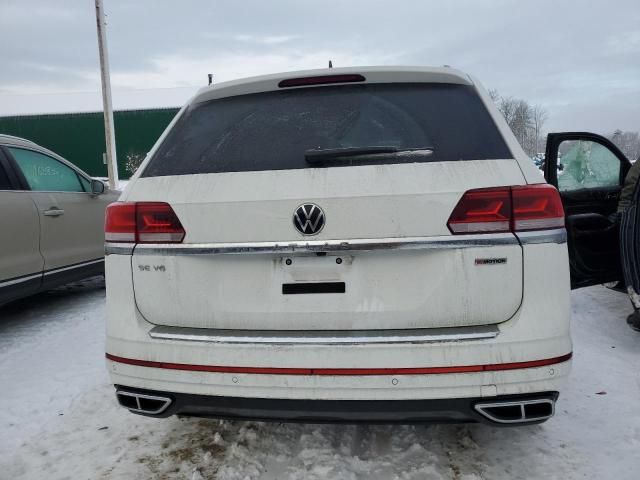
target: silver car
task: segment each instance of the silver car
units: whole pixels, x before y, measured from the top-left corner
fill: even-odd
[[[104,269],[103,248],[104,236],[103,229],[105,209],[108,204],[116,200],[120,192],[108,190],[103,182],[92,178],[74,165],[52,152],[28,140],[0,134],[0,305],[19,298],[87,277],[103,273]]]

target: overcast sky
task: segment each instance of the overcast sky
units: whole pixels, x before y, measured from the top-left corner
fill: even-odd
[[[216,82],[259,74],[326,66],[330,58],[336,66],[379,65],[450,65],[477,76],[486,87],[545,106],[549,110],[548,130],[587,130],[607,133],[615,129],[640,130],[640,0],[598,1],[497,0],[493,1],[414,0],[228,1],[105,0],[114,103],[115,109],[182,105],[206,80],[206,73],[214,73]],[[101,106],[94,0],[0,0],[0,114],[99,110]]]

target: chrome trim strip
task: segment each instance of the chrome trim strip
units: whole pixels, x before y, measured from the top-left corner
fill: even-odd
[[[11,280],[0,282],[0,288],[17,284],[31,280],[36,278],[58,273],[99,263],[105,261],[102,259],[98,259],[66,267],[62,267],[39,273]]]
[[[533,400],[526,400],[506,402],[482,403],[474,405],[474,409],[479,413],[494,422],[505,424],[524,423],[545,420],[551,418],[555,413],[555,402],[550,399],[535,399]],[[520,406],[521,418],[508,420],[504,419],[499,419],[484,409],[490,408],[509,407],[512,406]],[[527,418],[525,412],[525,405],[538,404],[542,403],[547,403],[551,405],[551,411],[550,415],[543,415]]]
[[[363,251],[388,250],[441,249],[453,249],[503,245],[518,245],[518,239],[511,233],[467,235],[453,236],[411,237],[368,239],[362,239],[268,242],[225,243],[177,244],[136,244],[134,250],[134,255],[166,255],[170,256],[183,255],[251,254],[266,254],[289,253]],[[109,253],[119,253],[117,247],[109,245]]]
[[[105,249],[105,255],[117,254],[122,255],[132,255],[134,250],[135,244],[131,243],[120,243],[106,242],[104,247]]]
[[[490,339],[498,337],[499,329],[495,326],[398,330],[388,330],[320,331],[219,330],[196,328],[157,326],[149,331],[149,336],[155,339],[234,344],[303,345],[361,345],[372,344],[427,343],[450,342]]]
[[[563,244],[567,242],[567,233],[565,228],[558,229],[523,232],[517,232],[516,235],[522,245],[531,244],[550,243]]]
[[[44,276],[55,274],[65,271],[72,270],[78,268],[80,268],[99,263],[104,262],[104,259],[100,259],[94,260],[66,267],[57,268],[44,272]]]
[[[42,277],[42,273],[37,273],[39,274],[30,275],[11,280],[0,282],[0,288],[1,288],[21,283],[38,278],[38,277]]]

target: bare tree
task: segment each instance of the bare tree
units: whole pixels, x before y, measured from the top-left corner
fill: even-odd
[[[546,143],[544,138],[543,131],[544,126],[548,117],[548,111],[542,106],[538,104],[532,106],[532,111],[533,133],[535,140],[535,145],[536,153],[542,152]]]
[[[511,127],[514,120],[516,105],[517,100],[512,97],[504,97],[498,96],[497,105],[498,109],[502,114],[506,121],[509,125]]]
[[[640,132],[624,131],[617,129],[609,137],[628,158],[633,161],[637,160],[640,156]]]
[[[489,94],[525,152],[532,157],[544,151],[545,137],[544,127],[548,119],[548,110],[539,104],[529,104],[526,100],[501,96],[497,90],[491,89]],[[608,136],[630,160],[634,161],[640,158],[640,131],[624,131],[617,129]]]
[[[495,89],[490,89],[489,88],[488,93],[493,102],[497,104],[499,102],[500,98],[499,92]]]
[[[139,167],[143,161],[145,157],[145,153],[135,152],[128,151],[125,156],[125,168],[130,175],[133,175]]]
[[[540,152],[540,147],[543,142],[543,128],[548,116],[546,109],[539,105],[531,105],[524,100],[511,97],[503,97],[495,90],[490,90],[489,94],[493,100],[522,147],[528,155],[533,156]]]

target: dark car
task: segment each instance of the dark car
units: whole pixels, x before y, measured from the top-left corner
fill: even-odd
[[[640,308],[640,188],[637,183],[634,193],[631,205],[623,212],[621,220],[620,239],[622,261],[625,283],[628,293],[637,315]]]
[[[544,171],[546,180],[558,188],[564,207],[569,248],[571,283],[572,288],[579,288],[591,285],[615,282],[626,286],[636,310],[640,305],[640,226],[639,189],[636,188],[632,205],[626,209],[619,223],[614,220],[624,180],[633,163],[607,138],[592,133],[578,132],[548,134],[546,158]]]

